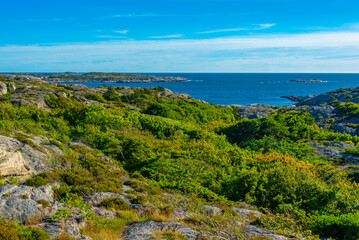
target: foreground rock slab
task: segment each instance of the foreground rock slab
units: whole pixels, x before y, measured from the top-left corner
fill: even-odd
[[[177,222],[162,222],[149,221],[145,222],[135,223],[127,227],[124,231],[124,235],[123,240],[145,240],[150,239],[153,234],[157,232],[170,231],[182,234],[184,236],[189,239],[200,239],[201,237],[200,233],[191,228],[187,226],[184,226]]]

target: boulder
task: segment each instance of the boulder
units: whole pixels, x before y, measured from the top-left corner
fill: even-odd
[[[347,126],[347,124],[343,123],[339,123],[334,125],[334,130],[335,132],[346,133],[351,135],[354,136],[358,135],[358,129],[351,126]]]
[[[50,165],[50,161],[53,156],[54,151],[48,149],[50,148],[43,147],[42,142],[34,139],[29,138],[28,140],[31,145],[20,141],[14,138],[4,136],[0,134],[0,148],[3,156],[2,159],[2,163],[10,167],[10,163],[13,163],[13,167],[20,170],[18,175],[30,174],[37,174],[41,172],[50,171],[55,167]],[[63,152],[55,146],[52,147],[58,150],[56,154]],[[8,173],[17,171],[9,169],[6,170]],[[24,163],[21,161],[24,160]]]
[[[308,108],[307,109],[308,112],[318,121],[318,120],[331,118],[335,116],[335,108],[331,106],[325,105],[323,106],[312,106]]]
[[[44,200],[49,203],[49,207],[54,202],[53,197],[54,194],[52,190],[53,185],[50,184],[43,187],[34,188],[27,186],[20,185],[22,186],[11,185],[7,184],[7,185],[0,186],[0,217],[10,221],[17,221],[23,223],[27,222],[33,218],[49,215],[51,213],[50,209],[38,202],[40,200]]]
[[[311,106],[318,105],[327,104],[335,100],[335,98],[333,94],[331,93],[326,93],[311,97],[310,97],[299,102],[298,105],[306,105]]]
[[[96,207],[92,207],[91,210],[92,211],[98,215],[99,216],[103,218],[116,218],[117,216],[117,214],[109,210],[108,210],[101,208]]]
[[[170,215],[171,218],[175,220],[182,220],[182,219],[194,217],[193,215],[184,210],[180,208],[175,208],[174,212]]]
[[[191,228],[187,226],[184,226],[177,222],[162,222],[149,221],[145,222],[141,222],[132,224],[125,229],[123,233],[123,240],[144,240],[151,239],[152,234],[156,232],[170,231],[178,233],[184,235],[188,239],[200,239],[201,237],[200,233]]]
[[[67,94],[64,92],[58,92],[57,95],[59,96],[63,96],[61,97],[67,98]]]
[[[16,87],[14,83],[12,82],[10,82],[7,84],[7,88],[11,90],[11,91],[15,91],[16,89]]]
[[[0,198],[4,197],[5,196],[26,197],[27,199],[31,199],[35,201],[42,200],[44,200],[50,203],[53,203],[54,193],[52,189],[54,187],[60,186],[59,185],[55,183],[56,184],[48,184],[48,185],[35,188],[29,187],[31,186],[19,185],[21,186],[7,184],[5,185],[0,186]]]
[[[6,85],[2,82],[0,82],[0,95],[4,95],[7,94],[7,89]]]
[[[357,147],[351,144],[340,142],[323,142],[323,145],[327,147],[334,147],[339,148],[343,150],[344,150],[348,148],[355,148]]]
[[[272,105],[264,104],[252,104],[247,106],[239,105],[234,105],[239,109],[237,110],[241,118],[245,118],[254,119],[265,117],[270,115],[271,112],[276,111],[277,107]]]
[[[244,239],[251,239],[255,238],[262,239],[262,238],[276,240],[280,240],[297,239],[306,240],[303,238],[292,235],[289,235],[288,237],[276,234],[274,231],[270,230],[262,229],[257,227],[257,226],[245,224],[239,222],[235,222],[243,228],[246,238]]]
[[[204,210],[207,216],[222,215],[223,215],[223,213],[222,209],[221,209],[217,207],[206,205],[204,206]]]
[[[29,167],[26,166],[26,163],[23,157],[21,152],[17,151],[18,152],[14,152],[12,151],[8,152],[0,147],[0,176],[21,176],[30,174]]]
[[[143,215],[146,214],[147,211],[151,209],[150,208],[142,204],[130,204],[130,208],[137,212],[139,215]]]
[[[257,211],[243,208],[232,207],[231,209],[234,210],[243,221],[250,222],[254,221],[255,219],[263,215],[263,214]]]
[[[47,223],[42,229],[50,234],[50,239],[56,238],[57,237],[61,235],[68,235],[73,238],[84,240],[91,240],[91,238],[86,236],[81,235],[81,230],[86,226],[85,222],[83,218],[70,218],[63,221],[57,220],[56,221]]]
[[[42,212],[41,205],[34,200],[30,199],[24,199],[19,197],[13,196],[2,196],[0,199],[0,216],[5,219],[11,221],[17,221],[21,223],[25,223],[32,219],[32,218],[40,216]]]
[[[120,198],[129,204],[131,204],[130,200],[123,194],[119,194],[110,192],[98,192],[100,193],[95,193],[83,199],[86,201],[86,202],[91,204],[94,206],[98,206],[103,200],[107,198],[118,197]]]

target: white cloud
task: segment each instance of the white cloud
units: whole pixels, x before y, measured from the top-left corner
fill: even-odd
[[[214,33],[227,32],[242,31],[246,31],[261,30],[270,28],[276,25],[277,24],[251,24],[254,26],[258,26],[256,27],[242,28],[238,28],[222,29],[212,30],[200,32],[195,33],[197,34],[209,34]]]
[[[130,31],[128,30],[118,30],[114,31],[115,33],[126,34]]]
[[[158,36],[153,36],[149,38],[156,39],[166,39],[175,38],[179,38],[184,37],[184,34],[176,34],[172,35]]]
[[[359,72],[359,32],[319,32],[303,34],[279,34],[221,38],[203,39],[172,39],[130,40],[126,39],[114,41],[104,41],[92,43],[76,43],[47,45],[11,46],[0,46],[0,72],[35,71],[104,71],[147,72]],[[111,39],[115,36],[102,35],[98,37]]]
[[[145,13],[139,14],[133,13],[130,13],[126,14],[118,14],[112,17],[118,18],[129,17],[152,17],[165,16],[169,16],[167,15],[162,15],[154,13]]]
[[[208,31],[198,32],[195,34],[208,34],[212,33],[227,32],[240,31],[244,31],[249,29],[247,28],[233,28],[231,29],[224,29],[212,30]]]
[[[272,27],[276,25],[277,24],[271,24],[273,23],[269,24],[252,24],[260,27],[258,28],[256,29],[267,29]]]
[[[125,39],[126,37],[125,36],[121,36],[109,35],[98,35],[95,37],[100,38],[107,38],[111,39],[109,38],[114,39]]]

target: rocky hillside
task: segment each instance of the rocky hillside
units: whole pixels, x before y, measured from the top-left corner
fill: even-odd
[[[352,161],[356,163],[358,136],[334,132],[337,121],[344,124],[349,115],[341,109],[348,102],[311,104],[305,107],[301,102],[286,109],[263,105],[219,107],[192,98],[186,94],[179,94],[160,87],[152,88],[91,88],[81,85],[64,85],[47,82],[37,78],[22,78],[12,79],[2,78],[0,84],[0,239],[208,239],[315,239],[333,237],[340,239],[355,239],[359,237],[358,212],[359,208],[358,175]]]

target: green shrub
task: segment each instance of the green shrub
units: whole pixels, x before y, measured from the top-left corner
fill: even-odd
[[[103,98],[110,101],[118,100],[120,99],[120,95],[116,92],[116,89],[112,87],[108,87],[108,90],[103,94]]]
[[[19,225],[16,222],[15,224],[2,220],[0,220],[0,239],[7,240],[45,240],[49,239],[49,233],[37,228],[23,226]]]
[[[327,238],[331,237],[340,240],[354,240],[359,239],[359,213],[354,213],[352,214],[346,214],[338,216],[331,215],[327,216],[323,215],[324,216],[319,216],[315,224],[313,232],[320,235],[323,238]]]
[[[61,209],[59,210],[53,215],[49,217],[49,221],[52,222],[57,221],[55,220],[60,220],[68,218],[71,215],[72,211],[73,210],[65,209]]]
[[[107,103],[107,102],[104,98],[104,97],[99,94],[95,93],[88,93],[85,95],[85,99],[86,97],[87,99],[97,101],[101,103]]]
[[[122,210],[128,210],[130,209],[130,205],[122,199],[118,197],[110,197],[112,198],[107,198],[103,200],[99,205],[109,209]]]
[[[29,186],[34,187],[44,186],[47,184],[57,180],[56,174],[53,172],[44,172],[37,175],[33,176],[30,178],[26,180],[24,184]]]

